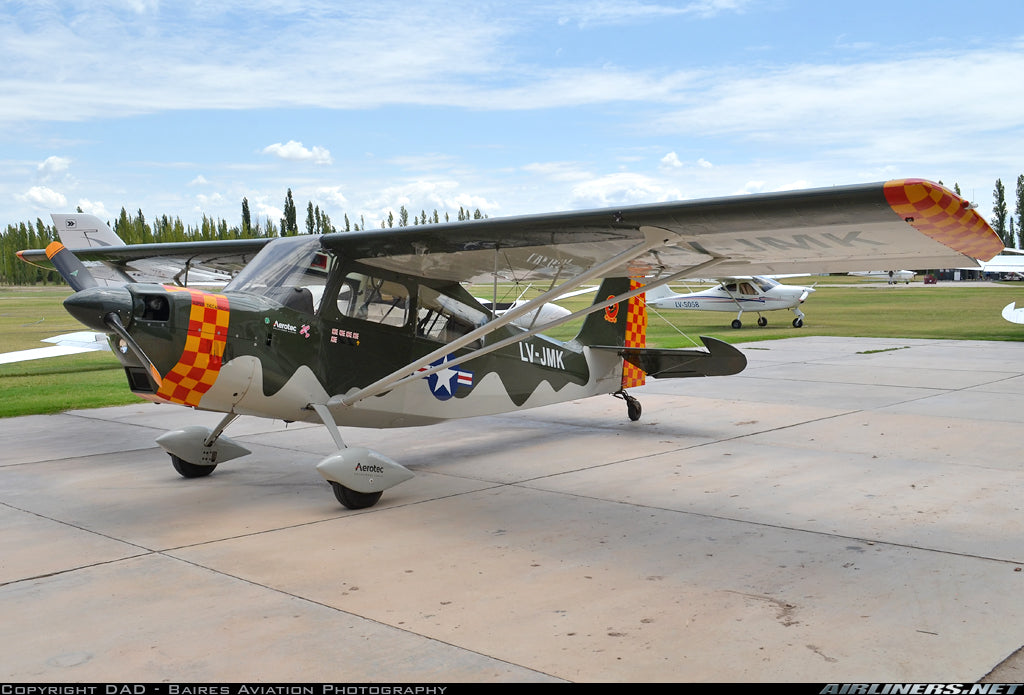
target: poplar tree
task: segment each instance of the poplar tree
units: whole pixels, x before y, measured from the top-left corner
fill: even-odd
[[[284,207],[284,216],[281,221],[281,236],[294,236],[298,234],[298,230],[296,212],[293,195],[290,187],[287,191]]]
[[[243,237],[249,237],[251,234],[251,218],[248,200],[247,197],[243,197],[242,206],[242,214],[241,231]]]
[[[1013,240],[1008,239],[1007,223],[1008,215],[1007,204],[1005,194],[1005,189],[1001,179],[997,179],[993,195],[994,202],[993,207],[994,215],[991,221],[992,227],[999,237],[1003,240],[1004,246],[1012,246]]]
[[[1017,234],[1020,235],[1024,234],[1024,174],[1018,176],[1016,184],[1016,202],[1015,209]],[[1020,248],[1019,241],[1016,247]]]

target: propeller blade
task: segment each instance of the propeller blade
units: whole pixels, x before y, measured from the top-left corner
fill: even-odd
[[[54,241],[46,247],[45,254],[68,284],[77,292],[81,290],[99,286],[94,277],[79,259],[58,241]]]
[[[154,392],[159,391],[162,385],[162,377],[150,359],[129,333],[116,312],[110,312],[104,318],[104,322],[108,328],[119,336],[133,353],[140,361],[146,369],[149,380]]]

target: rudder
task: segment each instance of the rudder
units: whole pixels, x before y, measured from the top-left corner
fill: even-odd
[[[609,347],[646,347],[647,314],[644,293],[631,298],[606,307],[603,311],[595,311],[587,316],[576,340],[585,345],[597,345]],[[602,302],[636,288],[642,284],[621,276],[620,278],[607,278],[603,281],[596,294],[594,303]],[[645,384],[645,372],[624,360],[622,378],[622,388],[630,388]]]

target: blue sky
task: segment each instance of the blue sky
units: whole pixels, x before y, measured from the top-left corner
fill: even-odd
[[[797,0],[650,0],[515,2],[440,0],[354,2],[258,0],[208,2],[143,0],[2,2],[0,56],[0,225],[31,220],[78,207],[112,220],[122,208],[198,223],[204,214],[238,224],[243,196],[256,217],[278,220],[290,187],[303,225],[307,201],[321,207],[339,227],[344,214],[373,226],[403,204],[413,213],[477,208],[493,217],[918,177],[955,184],[989,216],[996,178],[1005,183],[1011,206],[1017,176],[1024,172],[1024,9],[1021,0],[839,3]]]

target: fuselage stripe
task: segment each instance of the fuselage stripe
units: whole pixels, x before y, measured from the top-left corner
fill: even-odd
[[[163,383],[157,394],[160,398],[172,402],[195,407],[217,379],[222,363],[229,321],[229,302],[226,296],[214,294],[188,288],[165,286],[168,291],[183,291],[191,294],[191,307],[185,345],[179,361],[163,378]]]

